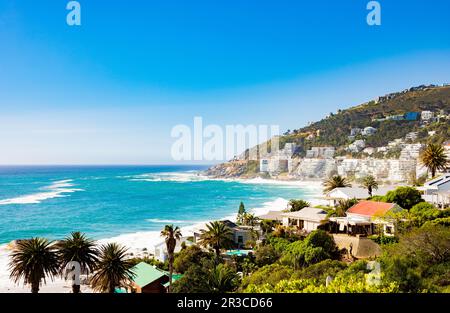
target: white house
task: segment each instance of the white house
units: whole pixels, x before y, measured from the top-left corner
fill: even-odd
[[[365,136],[369,136],[375,134],[377,130],[376,128],[370,126],[363,128],[362,134]]]
[[[159,260],[160,262],[164,262],[168,259],[168,254],[167,250],[166,243],[167,242],[163,241],[154,246],[154,253],[155,259]],[[181,240],[177,240],[174,252],[177,253],[181,251],[183,244],[183,242],[186,246],[190,246],[194,243],[188,240],[187,241],[187,237],[183,237],[179,239]]]
[[[347,200],[354,199],[361,200],[369,198],[370,196],[367,189],[362,187],[339,187],[332,190],[325,194],[325,199],[329,201],[329,206],[336,206],[339,200]],[[387,192],[396,188],[395,186],[381,186],[377,189],[373,189],[372,195],[385,195]]]
[[[446,207],[450,205],[450,173],[446,173],[441,176],[431,180],[425,183],[421,189],[425,192],[421,197],[426,201],[434,204],[442,208]]]
[[[219,221],[224,224],[231,229],[232,233],[231,239],[233,240],[234,244],[237,248],[241,248],[246,246],[247,242],[254,239],[254,231],[260,232],[260,229],[258,227],[244,226],[238,225],[228,220]],[[201,243],[201,235],[203,231],[207,229],[206,223],[202,224],[196,226],[193,231],[194,239],[194,243]]]
[[[360,201],[352,207],[346,212],[346,217],[336,217],[330,218],[330,225],[331,231],[337,233],[342,232],[355,235],[370,235],[374,233],[377,225],[382,227],[384,234],[388,236],[394,235],[395,229],[395,225],[391,219],[384,217],[389,211],[397,212],[403,209],[396,204],[372,201]]]
[[[295,226],[304,231],[309,232],[313,231],[318,229],[318,227],[327,223],[328,223],[327,214],[324,210],[316,208],[306,207],[299,211],[286,213],[282,215],[283,217],[283,226]]]
[[[421,114],[421,119],[425,121],[427,121],[433,119],[434,115],[435,114],[431,111],[422,111]]]

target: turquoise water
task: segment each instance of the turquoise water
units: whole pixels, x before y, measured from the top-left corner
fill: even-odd
[[[280,198],[286,199],[307,197],[308,191],[295,187],[261,184],[250,184],[233,181],[209,180],[196,174],[205,167],[161,166],[143,166],[99,167],[95,166],[73,167],[0,167],[0,243],[7,243],[14,239],[42,236],[52,239],[62,238],[72,231],[81,231],[96,239],[106,238],[134,232],[160,230],[165,224],[172,223],[182,227],[203,221],[217,219],[229,216],[237,211],[240,201],[244,202],[247,208],[261,207],[267,202]]]

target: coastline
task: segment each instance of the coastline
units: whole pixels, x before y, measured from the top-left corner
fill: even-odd
[[[143,231],[139,232],[129,233],[97,240],[97,245],[114,242],[126,246],[131,257],[142,257],[149,254],[154,254],[154,246],[164,240],[160,236],[160,231]],[[324,202],[318,198],[321,194],[321,183],[317,181],[300,181],[254,178],[252,179],[215,179],[224,181],[234,181],[246,184],[269,184],[286,186],[286,188],[293,188],[298,187],[308,190],[307,194],[303,199],[309,201],[313,205],[317,205]],[[7,243],[0,246],[0,293],[30,293],[29,286],[23,286],[23,283],[16,284],[9,279],[9,272],[8,267],[10,250]],[[289,199],[277,198],[276,199],[263,203],[262,206],[249,209],[248,211],[257,216],[265,214],[269,211],[280,211],[286,208]],[[47,279],[47,283],[42,285],[40,292],[45,293],[64,293],[71,292],[71,282],[58,277],[52,281]],[[188,236],[192,235],[194,229],[212,220],[206,220],[201,222],[197,222],[181,228],[182,236]],[[236,221],[236,213],[221,218]],[[88,293],[93,291],[87,286],[82,284],[82,292]],[[204,177],[205,179],[214,180],[215,178]]]

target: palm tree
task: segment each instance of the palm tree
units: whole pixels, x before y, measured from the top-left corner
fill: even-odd
[[[421,163],[431,172],[432,177],[434,177],[437,171],[445,171],[447,167],[448,161],[444,148],[440,145],[434,144],[429,144],[421,154],[420,159]]]
[[[345,217],[346,215],[347,210],[358,202],[356,199],[351,199],[345,200],[347,199],[342,199],[340,200],[339,200],[337,205],[335,208],[334,214],[332,215],[339,217]]]
[[[378,188],[378,183],[373,176],[369,175],[365,177],[364,178],[362,182],[362,186],[366,188],[368,191],[369,196],[372,197],[372,195],[373,189],[377,190]]]
[[[94,274],[91,280],[91,284],[94,290],[102,292],[114,293],[116,287],[126,286],[128,281],[134,279],[134,274],[131,269],[133,264],[127,257],[127,249],[115,243],[109,243],[100,247],[99,260]]]
[[[57,253],[53,243],[43,238],[33,238],[31,239],[18,241],[10,257],[11,259],[9,266],[11,272],[10,277],[16,284],[23,278],[26,285],[31,284],[31,293],[38,293],[42,281],[46,284],[46,277],[51,277],[53,280],[53,276],[59,274],[59,263]]]
[[[233,234],[231,229],[226,225],[222,222],[218,221],[214,221],[206,225],[207,230],[201,230],[200,243],[204,246],[209,246],[215,250],[216,258],[216,262],[220,256],[220,250],[223,248],[228,248],[232,246],[233,242],[232,238]]]
[[[230,268],[223,264],[219,264],[212,269],[208,278],[209,292],[214,293],[224,293],[232,291],[237,285],[239,281],[239,276]]]
[[[255,226],[255,225],[259,220],[260,219],[253,214],[249,213],[244,213],[243,220],[243,224],[247,226]]]
[[[304,200],[298,199],[299,200],[291,199],[288,204],[288,211],[293,212],[299,211],[302,209],[311,205],[310,203]]]
[[[347,179],[339,175],[334,175],[326,180],[323,184],[324,188],[324,193],[326,193],[336,188],[341,187],[350,187],[351,185],[347,180]]]
[[[180,230],[179,227],[175,227],[175,229],[173,225],[166,225],[164,229],[161,232],[161,236],[165,237],[166,246],[167,248],[169,267],[169,292],[171,291],[172,281],[173,272],[174,252],[176,245],[176,241],[181,239],[182,235]]]
[[[80,264],[81,272],[88,274],[94,271],[96,264],[98,261],[98,250],[96,249],[94,241],[88,238],[83,234],[79,232],[72,232],[70,236],[61,241],[57,244],[58,252],[60,257],[61,263],[61,272],[63,273],[66,269],[69,262],[75,261]],[[72,289],[73,293],[80,293],[80,285],[73,284]]]

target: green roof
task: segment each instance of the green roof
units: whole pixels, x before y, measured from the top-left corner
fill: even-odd
[[[144,262],[140,262],[140,263],[133,267],[132,270],[134,274],[133,282],[140,287],[143,287],[166,275],[165,273],[154,267]]]

